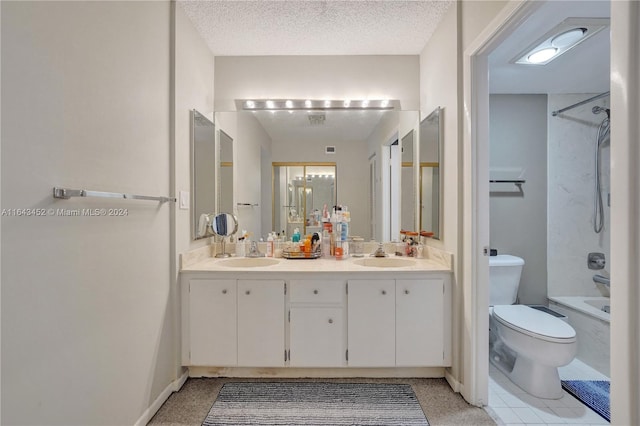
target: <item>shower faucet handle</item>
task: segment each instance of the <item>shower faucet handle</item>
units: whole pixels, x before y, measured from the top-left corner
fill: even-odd
[[[588,253],[587,265],[589,269],[597,270],[604,269],[606,262],[604,253],[594,252]]]

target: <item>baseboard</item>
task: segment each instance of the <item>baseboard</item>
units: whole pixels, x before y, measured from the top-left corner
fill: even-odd
[[[453,391],[457,393],[461,393],[462,386],[460,382],[452,375],[450,369],[445,369],[444,374],[445,379],[446,379]]]
[[[399,377],[408,378],[441,378],[445,376],[444,367],[428,367],[372,368],[296,368],[292,367],[256,368],[230,367],[196,367],[190,366],[189,371],[190,377],[220,377],[265,378],[367,378],[395,378]]]
[[[187,369],[180,377],[169,384],[145,411],[140,418],[136,421],[135,426],[145,426],[157,412],[160,408],[173,392],[179,391],[189,377],[189,372]]]

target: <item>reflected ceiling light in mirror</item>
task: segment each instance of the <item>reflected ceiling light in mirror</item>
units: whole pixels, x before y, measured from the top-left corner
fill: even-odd
[[[546,65],[574,47],[590,38],[596,34],[609,26],[609,18],[568,18],[542,36],[517,55],[511,62],[512,64],[529,65]]]
[[[382,99],[370,100],[366,99],[360,100],[336,100],[328,99],[320,100],[272,99],[263,100],[257,99],[252,99],[236,100],[236,104],[239,109],[260,111],[261,110],[269,110],[273,111],[286,110],[290,112],[296,110],[376,110],[387,110],[400,109],[400,102],[397,100],[386,99]]]

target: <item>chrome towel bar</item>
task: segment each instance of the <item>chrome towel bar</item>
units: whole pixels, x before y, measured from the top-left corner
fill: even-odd
[[[159,201],[160,203],[169,202],[176,202],[176,198],[157,196],[149,196],[120,193],[87,190],[81,189],[82,190],[55,187],[53,189],[53,197],[59,199],[68,199],[72,197],[93,197],[114,198],[131,199],[140,200]]]

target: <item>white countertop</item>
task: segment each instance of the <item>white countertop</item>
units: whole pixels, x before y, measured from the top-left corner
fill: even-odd
[[[393,272],[451,272],[451,269],[444,264],[431,259],[419,259],[407,257],[397,257],[401,259],[406,259],[412,262],[411,266],[393,267],[376,267],[362,266],[353,262],[359,259],[351,257],[341,260],[337,260],[330,258],[308,259],[291,259],[277,258],[278,263],[273,265],[254,267],[239,267],[225,266],[225,259],[210,257],[182,268],[181,272],[207,272],[211,271],[226,272],[289,272],[361,272],[376,272],[380,273]],[[396,256],[389,256],[390,260]],[[229,259],[238,259],[234,257]]]

